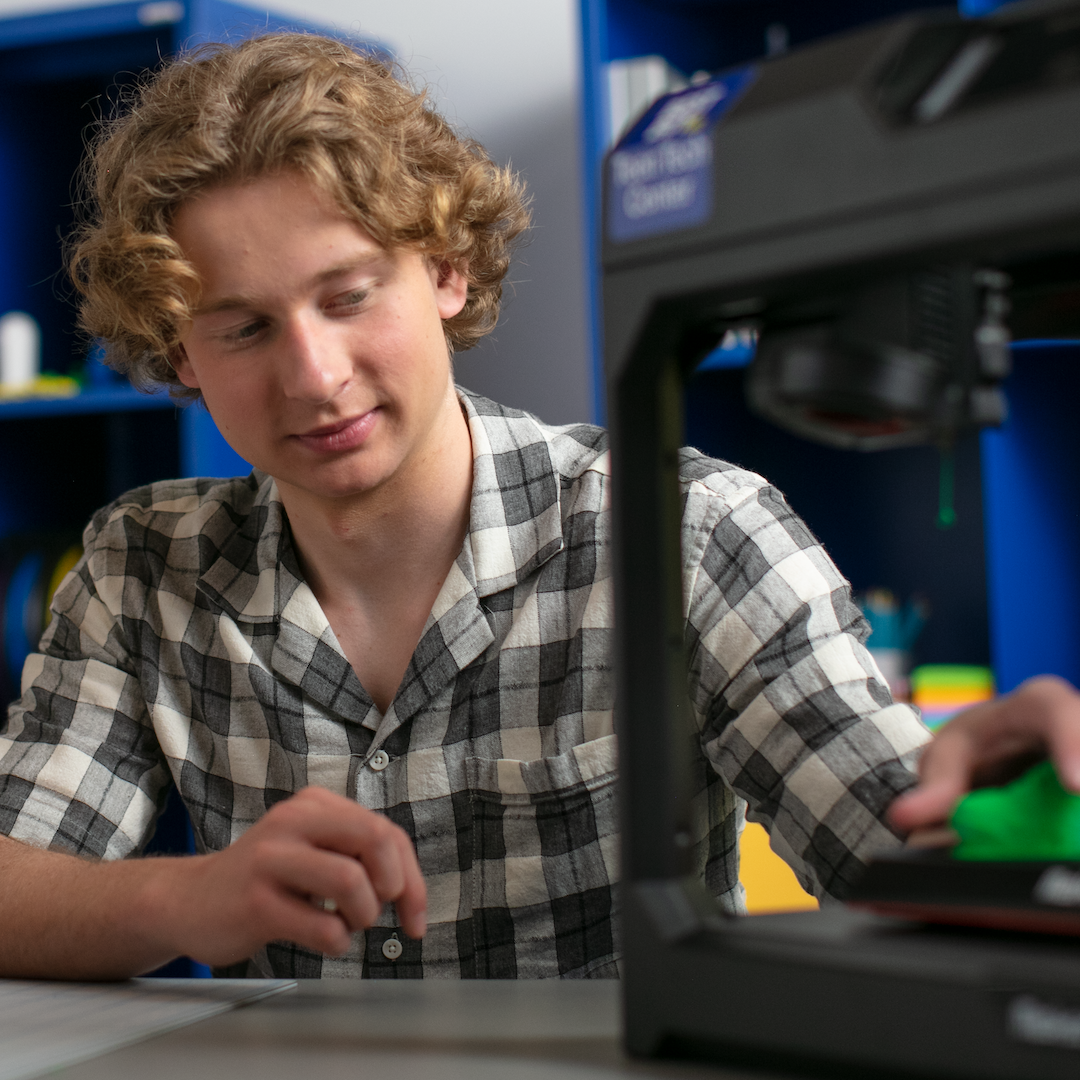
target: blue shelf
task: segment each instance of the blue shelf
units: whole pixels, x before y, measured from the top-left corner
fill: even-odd
[[[243,37],[253,32],[289,29],[341,34],[327,27],[317,27],[300,17],[283,15],[259,6],[254,7],[222,0],[137,0],[128,2],[21,15],[0,19],[0,50],[53,45],[65,41],[86,42],[91,49],[95,38],[134,34],[176,26],[180,34],[179,45],[188,46],[196,41]],[[374,51],[390,57],[393,52],[383,42],[365,35],[363,40]]]
[[[88,389],[72,397],[44,398],[30,398],[0,402],[0,421],[5,420],[139,411],[175,408],[174,404],[166,391],[148,394],[137,391],[133,387],[121,385],[116,387]]]
[[[144,30],[148,27],[180,22],[185,13],[185,6],[179,3],[165,4],[132,2],[11,17],[0,21],[0,48],[4,49],[52,43],[67,40],[80,40],[100,35],[121,33]]]

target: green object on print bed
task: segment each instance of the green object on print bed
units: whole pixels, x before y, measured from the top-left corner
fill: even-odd
[[[1051,762],[1045,761],[1006,786],[980,789],[965,796],[954,810],[950,824],[960,837],[960,843],[952,850],[955,858],[977,861],[1080,861],[1080,796],[1066,790],[1061,784]]]

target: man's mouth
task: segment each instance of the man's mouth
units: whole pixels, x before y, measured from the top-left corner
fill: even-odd
[[[380,411],[377,407],[356,416],[313,428],[306,432],[297,434],[293,436],[301,445],[317,453],[333,453],[353,449],[366,441],[377,422]]]

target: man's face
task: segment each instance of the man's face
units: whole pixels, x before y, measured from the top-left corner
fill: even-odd
[[[243,458],[277,478],[284,496],[289,486],[323,498],[347,497],[400,481],[432,464],[447,424],[463,422],[453,389],[442,321],[460,312],[466,300],[465,278],[447,266],[435,267],[416,252],[384,250],[313,184],[294,173],[212,188],[180,206],[171,234],[201,278],[202,294],[173,363],[181,382],[199,390],[226,440]]]

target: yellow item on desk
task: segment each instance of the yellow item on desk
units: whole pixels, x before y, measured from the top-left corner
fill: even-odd
[[[746,891],[747,910],[751,914],[759,914],[818,909],[818,900],[803,890],[790,867],[771,849],[767,832],[760,824],[748,822],[740,839],[740,880]]]

